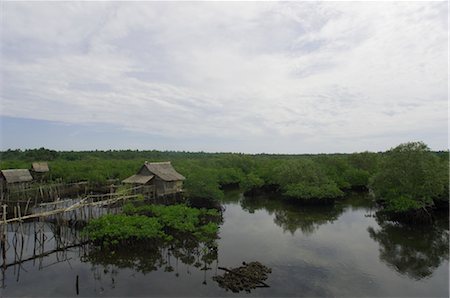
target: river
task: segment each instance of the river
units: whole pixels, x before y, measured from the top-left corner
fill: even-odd
[[[214,254],[206,254],[203,247],[183,247],[173,250],[167,248],[149,249],[144,248],[115,255],[105,256],[101,251],[87,253],[85,248],[75,247],[46,255],[41,258],[10,267],[2,271],[1,296],[183,296],[301,296],[305,297],[318,296],[372,296],[449,297],[449,240],[448,215],[443,215],[430,227],[403,225],[383,220],[376,216],[377,210],[367,195],[355,194],[349,195],[332,206],[300,206],[269,197],[247,198],[237,191],[228,191],[222,203],[224,207],[223,222],[220,228],[217,250]],[[243,262],[258,261],[273,269],[266,282],[270,288],[258,288],[248,293],[243,292],[236,294],[219,287],[212,276],[225,273],[216,267],[238,267]],[[25,224],[24,255],[32,253],[35,224]],[[46,246],[51,248],[54,241],[55,226],[45,224]],[[9,239],[13,239],[13,232],[9,231]],[[10,251],[8,258],[15,258]]]

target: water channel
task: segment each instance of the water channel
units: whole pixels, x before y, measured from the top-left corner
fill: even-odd
[[[269,196],[246,198],[238,191],[228,191],[223,202],[224,212],[216,250],[212,253],[200,245],[192,243],[182,247],[145,247],[106,255],[100,251],[76,246],[10,267],[2,271],[0,296],[137,296],[285,296],[349,296],[382,296],[449,297],[449,238],[448,215],[441,215],[432,226],[404,225],[384,220],[376,216],[376,208],[370,198],[363,194],[352,194],[332,206],[302,206],[286,202]],[[212,276],[225,273],[217,267],[238,267],[244,262],[258,261],[273,269],[266,282],[270,288],[258,288],[248,293],[243,292],[236,294],[219,287]],[[30,255],[33,250],[35,223],[23,224],[24,246],[21,253]],[[54,225],[46,223],[42,228],[45,232],[48,248],[56,241]],[[64,231],[64,238],[77,237],[77,231]],[[9,239],[13,239],[14,229],[10,227]],[[56,233],[61,236],[61,229]]]

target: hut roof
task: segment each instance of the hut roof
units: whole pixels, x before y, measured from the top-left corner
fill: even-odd
[[[123,183],[138,184],[145,184],[151,180],[154,176],[155,175],[141,175],[137,174],[129,177],[122,181]]]
[[[7,183],[11,183],[26,182],[32,181],[33,179],[28,169],[11,169],[7,170],[2,170],[1,172],[5,179]]]
[[[183,176],[174,169],[170,162],[156,162],[148,163],[146,162],[144,166],[152,173],[160,178],[165,181],[174,181],[185,180],[185,177]]]
[[[35,172],[43,173],[45,172],[49,172],[48,162],[33,162],[32,165],[32,170]]]

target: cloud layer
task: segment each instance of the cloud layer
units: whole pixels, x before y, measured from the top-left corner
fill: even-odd
[[[390,3],[264,2],[260,3],[174,2],[165,3],[151,2],[123,3],[115,2],[49,3],[5,2],[3,6],[2,32],[2,68],[1,115],[6,116],[71,123],[110,124],[129,131],[180,139],[197,139],[200,143],[194,149],[263,152],[317,152],[369,150],[385,149],[407,140],[420,139],[439,149],[447,147],[447,104],[448,58],[447,6],[445,2],[419,3]],[[207,140],[219,137],[231,144],[228,148],[219,148]]]

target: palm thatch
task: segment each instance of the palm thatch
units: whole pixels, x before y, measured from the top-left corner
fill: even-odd
[[[13,183],[31,182],[33,179],[28,169],[10,169],[8,170],[1,170],[1,173],[4,178],[8,184]]]
[[[122,183],[131,184],[146,184],[155,176],[153,175],[141,175],[137,174],[129,177],[122,181]]]
[[[49,172],[48,162],[33,162],[32,165],[32,170],[37,173],[42,173]]]
[[[165,181],[180,181],[185,180],[185,177],[183,176],[175,170],[171,164],[171,162],[156,162],[148,163],[146,162],[144,166],[148,171],[161,179]],[[142,167],[141,169],[140,173],[141,171],[142,173]]]

